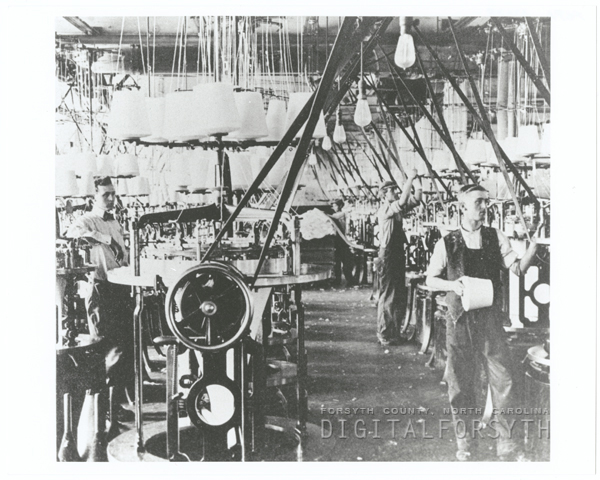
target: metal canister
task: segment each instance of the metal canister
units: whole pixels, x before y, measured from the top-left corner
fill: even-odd
[[[525,370],[524,407],[532,413],[528,416],[533,422],[529,424],[529,431],[525,432],[525,446],[529,453],[533,455],[540,461],[549,458],[550,442],[549,438],[550,416],[550,357],[543,345],[536,345],[528,349],[524,362]]]

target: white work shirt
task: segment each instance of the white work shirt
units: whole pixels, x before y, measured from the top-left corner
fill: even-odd
[[[435,245],[426,274],[427,276],[436,277],[441,277],[446,269],[448,261],[444,238],[441,238]],[[509,239],[498,229],[495,229],[497,234],[501,254],[505,268],[509,269],[517,275],[521,274],[517,254],[511,247]],[[465,230],[461,225],[460,229],[467,248],[476,250],[482,248],[481,227],[474,231]]]
[[[405,205],[401,205],[399,199],[391,203],[385,200],[384,200],[378,211],[379,239],[380,244],[379,248],[384,249],[389,243],[391,239],[394,227],[395,221],[401,221],[405,213],[418,204],[415,198],[411,195]]]
[[[106,281],[107,277],[106,272],[115,268],[128,265],[128,258],[127,251],[124,240],[122,227],[116,219],[110,220],[104,220],[104,215],[105,211],[96,206],[91,211],[85,214],[75,220],[68,230],[66,236],[70,238],[85,238],[89,240],[92,245],[90,256],[91,263],[96,266],[95,279]],[[118,262],[113,251],[110,247],[112,238],[120,245],[124,253],[124,257],[121,263]]]

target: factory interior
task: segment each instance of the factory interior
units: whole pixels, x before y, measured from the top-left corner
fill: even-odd
[[[403,462],[398,468],[447,462],[515,468],[544,469],[563,456],[552,419],[563,432],[555,401],[562,334],[554,312],[572,313],[553,303],[557,297],[553,234],[562,229],[552,208],[551,187],[557,184],[552,141],[551,77],[557,70],[554,16],[55,16],[54,21],[54,258],[53,367],[51,452],[54,462],[162,463],[241,462]],[[468,207],[475,196],[483,202],[476,215]],[[468,235],[481,233],[478,247]]]

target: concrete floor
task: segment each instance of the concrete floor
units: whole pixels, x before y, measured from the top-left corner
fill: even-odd
[[[448,411],[447,389],[442,380],[443,370],[426,366],[429,355],[419,355],[417,343],[411,343],[383,348],[376,341],[376,310],[374,302],[370,300],[371,291],[368,287],[334,288],[316,286],[303,292],[306,328],[306,346],[308,358],[308,421],[317,427],[321,452],[319,461],[455,461],[455,438]],[[164,402],[164,372],[152,372],[153,384],[144,387],[145,402]],[[478,461],[496,461],[495,442],[491,437],[495,431],[483,430],[479,445]],[[549,440],[536,447],[531,456],[535,461],[549,461]],[[274,394],[265,414],[280,416],[285,413]],[[281,388],[290,402],[289,411],[293,413],[294,385]],[[148,421],[164,419],[161,407],[159,412],[144,415]],[[164,358],[152,356],[159,367],[164,365]],[[549,422],[549,415],[543,415],[542,422]],[[523,356],[521,351],[514,356],[522,361]],[[125,428],[132,428],[133,424],[125,424]]]
[[[443,371],[426,366],[429,355],[419,355],[417,343],[411,343],[383,348],[376,341],[376,307],[370,298],[371,289],[354,287],[349,289],[317,289],[305,291],[303,297],[306,308],[306,341],[308,353],[308,382],[310,421],[322,427],[322,435],[335,440],[335,446],[325,460],[340,461],[454,461],[456,449],[450,414],[443,412],[448,407],[447,388],[442,381]],[[478,460],[483,461],[496,461],[495,442],[490,436],[495,434],[489,429],[480,441]],[[534,459],[549,460],[547,444],[536,449]]]

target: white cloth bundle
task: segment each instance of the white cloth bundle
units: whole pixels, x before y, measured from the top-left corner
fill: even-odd
[[[461,298],[463,307],[465,311],[469,311],[482,308],[489,307],[493,304],[493,285],[491,280],[465,276],[460,279],[464,287],[463,294]]]
[[[301,219],[300,230],[303,239],[308,240],[322,238],[328,235],[335,235],[336,231],[328,215],[317,209],[312,209],[303,214]]]

